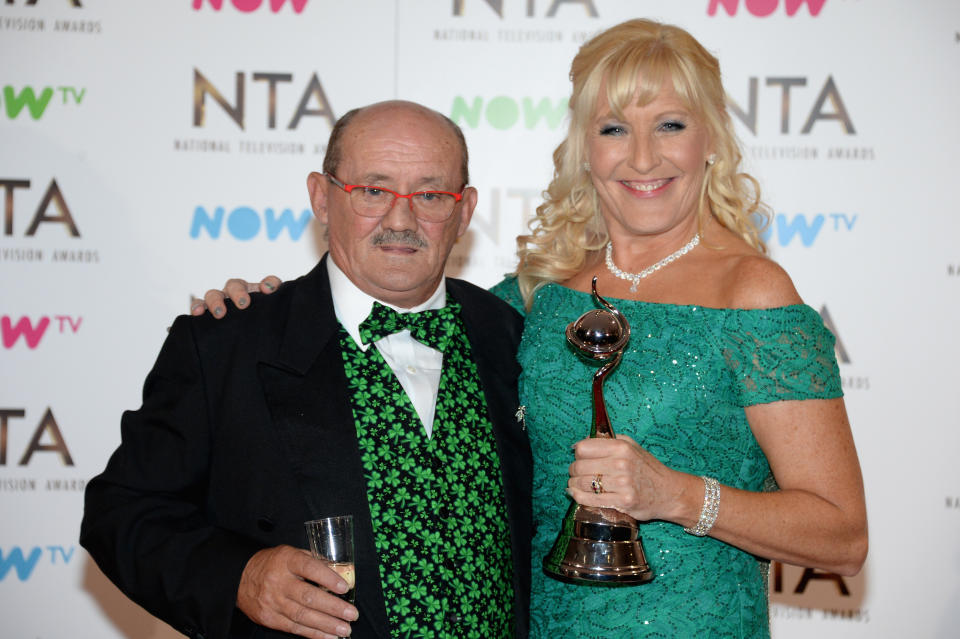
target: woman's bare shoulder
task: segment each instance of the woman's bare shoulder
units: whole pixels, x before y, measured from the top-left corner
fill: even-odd
[[[757,252],[731,256],[731,264],[726,274],[724,287],[729,307],[748,309],[773,308],[803,303],[788,273],[778,264],[768,257]]]
[[[716,275],[715,283],[723,307],[749,309],[773,308],[802,303],[790,277],[780,265],[729,230],[713,226],[708,245],[717,250],[706,253],[714,263],[711,269]]]

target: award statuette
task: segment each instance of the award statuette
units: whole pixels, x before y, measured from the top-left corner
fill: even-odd
[[[566,582],[616,586],[636,585],[650,581],[654,576],[647,563],[635,519],[614,509],[583,506],[573,501],[564,517],[560,531],[551,551],[543,560],[544,572],[549,576]],[[592,293],[596,302],[604,308],[588,311],[566,328],[566,338],[584,357],[605,362],[593,377],[592,389],[593,403],[593,417],[590,438],[615,438],[607,413],[602,390],[603,382],[620,360],[630,337],[629,324],[620,312],[597,294],[595,276],[592,283]]]

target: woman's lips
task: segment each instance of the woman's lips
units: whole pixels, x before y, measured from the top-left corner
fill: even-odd
[[[641,181],[629,181],[623,180],[619,182],[633,193],[640,196],[652,195],[661,191],[672,182],[674,178],[664,178],[664,179]]]

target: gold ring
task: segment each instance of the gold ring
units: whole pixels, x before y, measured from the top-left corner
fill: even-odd
[[[597,474],[591,483],[591,486],[594,493],[598,495],[604,493],[604,490],[602,482],[602,474]]]

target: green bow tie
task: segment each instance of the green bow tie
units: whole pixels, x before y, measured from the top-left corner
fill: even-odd
[[[413,338],[422,343],[443,352],[449,342],[459,329],[457,319],[461,305],[449,302],[444,308],[411,313],[400,313],[375,301],[371,313],[360,325],[360,336],[362,344],[368,344],[406,329],[410,331]]]

